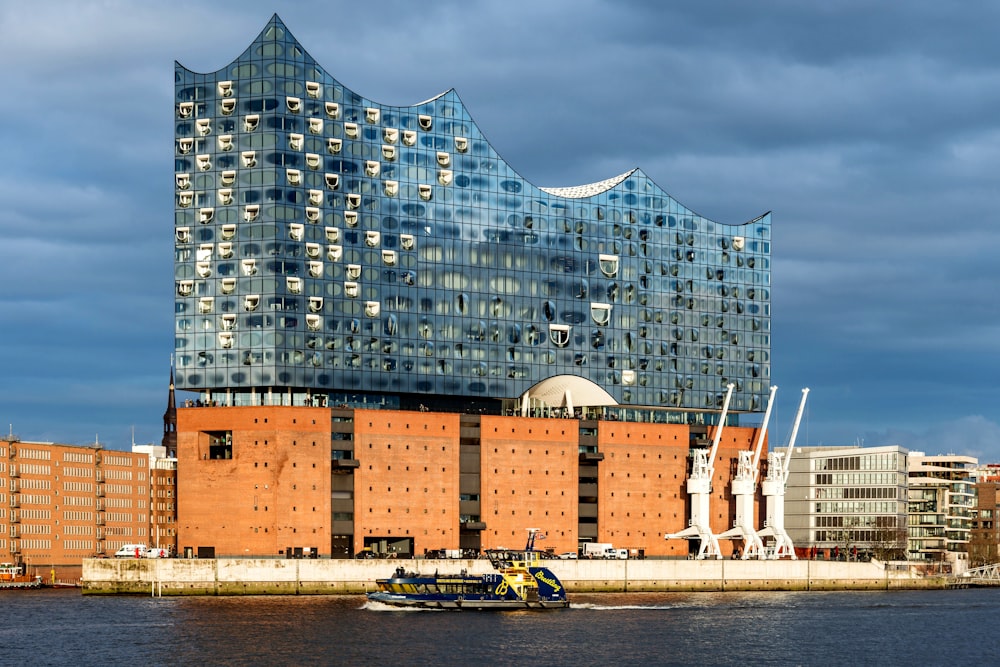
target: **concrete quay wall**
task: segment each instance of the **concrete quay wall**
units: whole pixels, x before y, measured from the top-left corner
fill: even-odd
[[[376,579],[389,577],[399,565],[410,571],[486,573],[492,570],[487,560],[337,560],[228,558],[224,559],[90,559],[83,562],[82,590],[84,594],[167,595],[303,595],[362,594],[376,589]],[[907,571],[886,569],[879,563],[857,563],[814,561],[662,560],[551,560],[545,562],[571,593],[612,592],[856,590],[877,590],[945,588],[945,579],[916,576]]]

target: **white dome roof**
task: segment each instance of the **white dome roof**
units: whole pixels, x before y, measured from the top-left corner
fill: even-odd
[[[529,389],[526,393],[526,397],[532,401],[539,401],[549,406],[556,407],[586,407],[595,406],[618,405],[617,401],[604,389],[590,380],[581,377],[569,375],[559,375],[543,380]]]

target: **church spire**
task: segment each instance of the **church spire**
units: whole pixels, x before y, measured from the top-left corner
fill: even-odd
[[[176,458],[177,454],[177,418],[175,396],[174,375],[173,360],[171,357],[168,400],[167,408],[163,416],[163,437],[161,443],[166,449],[167,457],[172,458]]]

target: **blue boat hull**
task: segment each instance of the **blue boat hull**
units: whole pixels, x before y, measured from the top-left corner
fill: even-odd
[[[498,598],[464,598],[460,596],[404,594],[398,594],[379,591],[367,594],[368,600],[391,606],[424,609],[445,609],[487,611],[493,610],[500,611],[531,609],[543,610],[565,608],[569,607],[569,600],[514,600]]]
[[[555,609],[568,607],[569,603],[564,589],[557,577],[545,567],[526,568],[534,585],[520,594],[506,581],[501,573],[491,573],[482,575],[450,574],[429,576],[399,571],[395,577],[376,581],[380,590],[367,594],[370,601],[398,607],[437,609],[499,610],[538,609]]]

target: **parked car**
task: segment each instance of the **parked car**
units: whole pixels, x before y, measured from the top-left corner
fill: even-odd
[[[578,552],[566,552],[558,555],[558,559],[573,560],[578,558]]]
[[[355,559],[376,559],[380,556],[373,551],[369,549],[365,549],[355,554]]]

